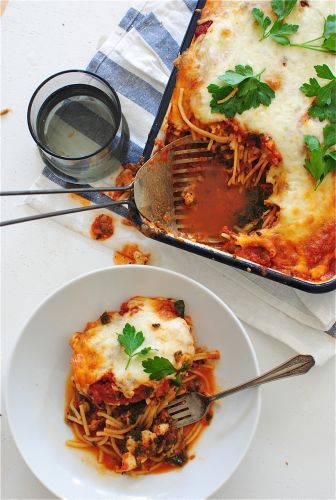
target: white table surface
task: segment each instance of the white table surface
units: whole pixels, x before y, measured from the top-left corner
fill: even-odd
[[[39,174],[42,165],[26,126],[26,108],[32,92],[43,79],[60,70],[85,67],[101,42],[131,4],[130,0],[120,1],[48,1],[10,0],[2,19],[1,47],[2,51],[2,95],[1,108],[10,107],[13,111],[0,119],[2,132],[1,161],[2,189],[27,189]],[[216,494],[215,498],[278,498],[331,499],[335,497],[335,362],[331,361],[321,368],[315,368],[312,373],[266,386],[262,390],[262,412],[257,432],[250,449],[241,465],[233,476]],[[2,310],[3,384],[5,384],[10,354],[21,330],[31,313],[46,296],[63,283],[83,273],[112,264],[111,255],[93,242],[82,238],[54,222],[47,220],[2,229]],[[2,498],[55,498],[52,494],[36,479],[22,460],[9,431],[4,408],[2,427]],[[271,367],[293,355],[293,350],[245,325],[254,344],[262,370]],[[3,201],[2,218],[27,215],[31,211],[14,198]]]

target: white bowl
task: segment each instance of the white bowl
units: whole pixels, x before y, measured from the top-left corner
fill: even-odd
[[[65,447],[65,440],[71,437],[71,431],[64,422],[64,406],[65,382],[68,375],[71,352],[68,342],[73,332],[82,330],[86,323],[97,318],[105,310],[117,310],[122,302],[134,295],[171,297],[185,300],[187,313],[191,315],[198,343],[212,349],[218,348],[222,355],[216,369],[218,385],[224,389],[247,380],[258,374],[257,359],[250,341],[243,327],[228,307],[215,295],[205,287],[192,280],[174,272],[149,266],[120,266],[95,271],[77,278],[59,289],[43,302],[27,323],[17,343],[10,365],[7,392],[7,401],[10,427],[17,445],[28,466],[46,487],[59,497],[75,499],[139,498],[186,499],[207,497],[216,490],[231,476],[245,455],[255,432],[260,410],[260,394],[258,389],[251,389],[226,398],[215,409],[214,419],[194,446],[196,457],[180,470],[167,473],[135,477],[99,473],[85,452]]]

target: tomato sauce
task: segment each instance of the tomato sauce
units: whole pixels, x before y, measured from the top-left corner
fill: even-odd
[[[253,244],[252,243],[242,248],[238,248],[235,253],[238,256],[246,259],[256,263],[265,267],[270,267],[271,263],[271,257],[267,249],[257,243]]]
[[[248,199],[245,192],[241,186],[227,186],[227,174],[223,168],[217,170],[208,172],[202,181],[197,184],[194,189],[194,196],[195,202],[191,205],[182,210],[185,217],[182,224],[192,232],[210,235],[219,235],[222,231],[223,226],[227,226],[231,230],[236,223],[236,217],[248,203]]]
[[[310,240],[305,244],[304,249],[307,256],[307,259],[310,266],[317,265],[324,257],[333,256],[335,251],[335,227],[334,221],[322,227],[316,234],[314,238]]]
[[[206,34],[210,26],[211,26],[213,22],[214,21],[210,20],[198,25],[197,26],[194,34],[195,38],[196,38],[203,34]]]
[[[154,304],[156,312],[161,319],[166,320],[172,319],[176,318],[177,314],[175,307],[175,303],[174,302],[167,299],[161,299],[163,300],[158,299]]]
[[[114,383],[114,379],[112,374],[108,373],[101,378],[101,379],[90,386],[89,390],[89,394],[94,404],[99,404],[103,402],[110,404],[122,404],[134,403],[142,400],[150,396],[153,392],[153,388],[144,385],[140,385],[134,392],[134,396],[131,398],[125,398],[123,394]]]

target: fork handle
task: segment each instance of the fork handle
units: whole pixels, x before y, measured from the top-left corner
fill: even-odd
[[[291,376],[304,374],[310,370],[316,363],[312,355],[297,355],[286,362],[271,370],[247,382],[209,397],[209,401],[211,402],[248,388],[253,387],[282,378],[290,377]]]

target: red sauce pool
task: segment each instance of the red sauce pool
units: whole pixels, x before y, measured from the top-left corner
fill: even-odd
[[[227,186],[227,176],[226,172],[222,170],[207,172],[206,176],[203,181],[199,182],[194,189],[195,197],[195,203],[189,207],[185,207],[183,211],[186,217],[183,222],[184,226],[193,232],[211,235],[217,235],[221,233],[223,226],[227,226],[230,230],[236,224],[235,217],[248,203],[245,191],[241,186]]]

